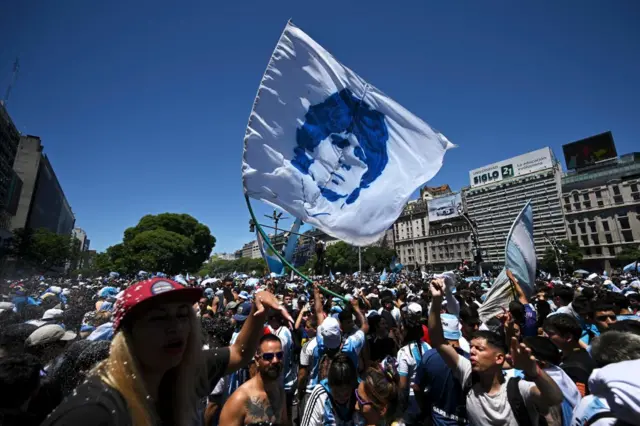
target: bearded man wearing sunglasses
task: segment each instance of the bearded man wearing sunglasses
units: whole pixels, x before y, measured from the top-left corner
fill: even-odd
[[[255,358],[258,374],[246,382],[235,391],[226,402],[220,415],[219,424],[226,426],[267,426],[290,425],[287,416],[285,391],[280,378],[283,370],[284,353],[280,339],[272,334],[266,334],[260,340]]]

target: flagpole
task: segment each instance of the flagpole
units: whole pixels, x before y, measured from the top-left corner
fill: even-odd
[[[359,257],[359,275],[361,275],[362,271],[362,262],[361,251],[361,247],[358,247],[359,251],[358,253]]]
[[[251,217],[255,224],[257,230],[260,234],[267,245],[284,264],[306,281],[310,284],[313,284],[313,280],[308,277],[302,273],[296,268],[282,255],[275,249],[267,235],[262,228],[258,222],[252,208],[249,197],[245,193],[245,200]],[[345,302],[349,302],[346,298],[340,295],[329,290],[322,286],[318,286],[320,290],[334,297],[339,298]]]

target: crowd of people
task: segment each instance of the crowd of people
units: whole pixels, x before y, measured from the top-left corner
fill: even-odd
[[[229,277],[178,282],[165,276],[125,278],[116,277],[79,280],[38,278],[2,282],[0,312],[0,425],[57,425],[257,425],[520,425],[595,426],[640,424],[640,281],[631,275],[539,279],[528,297],[511,274],[513,298],[500,312],[488,318],[478,312],[493,284],[489,276],[467,279],[458,271],[435,276],[399,272],[390,277],[374,274],[315,277],[313,285],[299,278]]]

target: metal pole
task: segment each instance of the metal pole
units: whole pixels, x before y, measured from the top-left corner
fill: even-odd
[[[256,226],[257,231],[261,234],[264,240],[267,245],[285,265],[292,269],[296,273],[308,283],[313,285],[313,280],[303,274],[288,261],[277,251],[275,249],[271,243],[267,235],[257,221],[250,202],[249,196],[245,194],[245,199],[250,215]],[[345,302],[348,302],[345,297],[331,291],[327,289],[322,286],[319,286],[320,290],[334,297],[338,297]]]
[[[362,262],[361,251],[361,247],[358,247],[359,263],[359,275],[361,275],[362,267]]]

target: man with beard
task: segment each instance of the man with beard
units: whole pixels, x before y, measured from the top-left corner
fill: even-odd
[[[261,338],[255,358],[258,371],[256,375],[241,386],[233,393],[224,406],[220,416],[219,424],[226,426],[288,425],[285,393],[280,378],[283,368],[284,353],[280,339],[272,334],[267,334]]]

